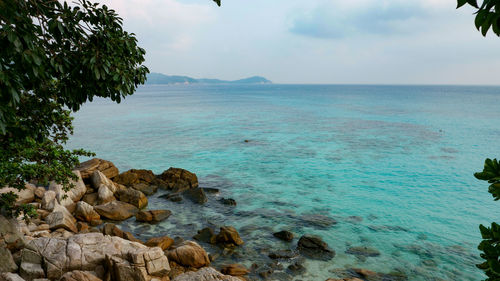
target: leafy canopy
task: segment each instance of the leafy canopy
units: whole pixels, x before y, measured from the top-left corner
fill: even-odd
[[[476,28],[485,36],[491,28],[494,33],[498,36],[500,36],[500,0],[484,0],[480,6],[477,0],[457,0],[457,9],[467,4],[475,8],[476,9],[475,24]]]
[[[63,146],[73,132],[71,112],[79,109],[82,104],[97,97],[109,98],[117,102],[128,95],[133,94],[137,86],[144,83],[148,69],[143,65],[145,50],[139,47],[135,35],[124,31],[122,27],[122,20],[112,9],[84,0],[80,0],[71,6],[66,3],[52,0],[0,0],[0,187],[9,186],[22,189],[27,181],[37,181],[45,185],[50,179],[62,184],[67,191],[71,186],[69,179],[76,177],[71,171],[78,162],[78,156],[90,156],[91,153],[81,150],[66,150]],[[5,214],[14,215],[20,212],[33,213],[25,206],[13,206],[16,196],[12,193],[0,195],[0,211]]]

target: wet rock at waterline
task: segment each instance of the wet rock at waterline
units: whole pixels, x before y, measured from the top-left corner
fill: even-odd
[[[244,266],[240,264],[228,264],[230,265],[225,265],[221,268],[220,272],[223,274],[225,274],[233,276],[242,276],[247,274],[251,272]]]
[[[199,204],[203,204],[207,202],[209,200],[208,199],[203,189],[199,188],[191,188],[193,189],[188,189],[183,192],[182,195],[193,202]]]
[[[294,236],[292,232],[284,230],[281,231],[273,233],[273,236],[281,240],[289,242],[293,240]]]
[[[118,201],[113,201],[103,205],[99,205],[94,207],[95,211],[102,217],[112,220],[121,221],[129,218],[135,215],[139,211],[136,207],[130,204],[124,202]]]
[[[191,241],[185,241],[168,252],[168,258],[176,262],[181,265],[189,267],[199,268],[210,264],[210,261],[206,252],[200,245],[195,242]]]
[[[141,209],[147,206],[148,204],[148,200],[146,196],[141,192],[132,188],[126,188],[128,189],[124,189],[118,190],[115,194],[116,198],[121,201],[124,202],[128,203],[135,206],[137,208]]]
[[[243,244],[244,243],[242,239],[240,238],[239,234],[235,228],[231,226],[224,226],[220,228],[220,232],[219,233],[216,237],[216,243],[219,244],[226,246],[238,246]]]
[[[167,210],[150,210],[148,211],[139,211],[135,216],[137,221],[140,222],[157,223],[162,221],[166,219],[171,215],[171,211]]]
[[[220,201],[222,204],[232,206],[236,206],[237,204],[235,200],[231,198],[221,198]]]
[[[159,176],[160,179],[166,182],[167,188],[176,192],[198,187],[198,178],[195,174],[184,169],[171,167],[160,175]]]
[[[346,253],[349,254],[357,256],[370,257],[375,257],[380,255],[380,252],[376,249],[368,247],[362,246],[358,246],[360,247],[351,247],[346,250]]]
[[[199,230],[197,234],[192,237],[197,240],[202,242],[214,244],[216,241],[216,236],[214,230],[208,227],[201,230]]]
[[[312,259],[321,260],[328,260],[332,259],[335,255],[335,251],[330,248],[319,236],[311,235],[303,235],[299,240],[297,245],[297,249],[302,256]]]

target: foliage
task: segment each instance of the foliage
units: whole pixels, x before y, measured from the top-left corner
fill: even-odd
[[[478,0],[457,0],[457,8],[459,8],[467,4],[468,4],[476,9],[475,24],[476,28],[485,36],[491,28],[496,35],[500,37],[500,0],[483,0],[482,4],[478,5]]]
[[[148,70],[143,64],[145,51],[137,45],[135,35],[122,30],[122,20],[112,9],[84,0],[80,0],[70,6],[66,3],[53,0],[0,0],[0,187],[7,186],[23,189],[26,182],[33,180],[45,185],[51,179],[63,185],[65,190],[71,189],[70,179],[75,177],[71,170],[78,162],[78,156],[89,156],[93,154],[82,150],[66,150],[63,146],[73,132],[71,112],[79,109],[82,104],[96,97],[109,98],[116,102],[133,93],[138,85],[144,83]],[[33,211],[24,206],[14,206],[16,196],[12,193],[0,195],[0,212],[9,215],[16,215],[21,213],[32,215]]]
[[[493,222],[489,228],[482,225],[479,226],[483,241],[477,247],[482,252],[479,256],[486,261],[476,266],[484,271],[488,277],[487,281],[500,280],[500,227],[497,223]],[[473,174],[477,179],[487,181],[490,183],[488,190],[496,200],[500,200],[500,166],[497,159],[486,159],[483,170],[484,171]]]

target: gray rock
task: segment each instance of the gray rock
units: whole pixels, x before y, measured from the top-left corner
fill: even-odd
[[[3,240],[7,246],[8,249],[13,250],[19,249],[23,247],[25,243],[24,237],[17,228],[18,222],[14,219],[9,220],[4,217],[0,215],[0,240]]]
[[[183,195],[190,200],[195,203],[199,204],[203,204],[207,202],[208,200],[206,195],[202,188],[192,188],[191,189],[187,189],[187,190],[183,192]]]
[[[41,265],[41,264],[28,263],[24,262],[25,263],[21,263],[20,270],[20,276],[24,279],[28,281],[30,281],[37,278],[45,278],[45,273]]]
[[[241,281],[241,279],[229,275],[225,275],[219,272],[213,268],[211,267],[205,267],[195,272],[187,272],[180,275],[173,279],[173,281]]]
[[[11,281],[26,281],[17,274],[13,273],[1,273],[0,276],[1,277],[0,280]]]
[[[78,231],[75,224],[76,221],[66,208],[60,205],[56,205],[52,213],[49,214],[45,219],[45,221],[49,224],[49,228],[52,230],[58,229],[59,228],[63,228],[67,230],[71,231],[75,233],[78,232]]]
[[[114,193],[118,190],[117,189],[114,183],[101,172],[99,170],[95,170],[92,174],[90,178],[91,187],[97,190],[101,185],[105,185],[106,186]]]
[[[33,202],[35,198],[35,191],[36,187],[31,184],[27,183],[26,182],[24,190],[18,190],[17,188],[5,187],[0,189],[0,194],[11,192],[12,192],[18,196],[16,203],[25,204]]]
[[[11,253],[6,247],[0,246],[0,272],[16,272],[18,268],[17,264],[15,263]]]
[[[335,255],[335,251],[329,248],[328,244],[323,241],[320,237],[313,235],[304,235],[299,239],[297,248],[301,255],[311,259],[322,260],[326,261],[332,259]]]
[[[97,204],[104,204],[112,201],[117,199],[113,196],[113,193],[107,185],[101,184],[98,189],[97,196]]]
[[[88,271],[84,271],[77,270],[69,272],[68,272],[63,275],[59,281],[101,281],[103,280],[99,278],[93,273]]]
[[[55,191],[51,190],[47,191],[46,191],[43,196],[41,202],[41,208],[50,212],[53,211],[54,208],[57,202],[56,198],[56,194]]]

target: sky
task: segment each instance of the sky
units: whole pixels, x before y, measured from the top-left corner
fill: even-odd
[[[124,19],[124,29],[136,34],[140,44],[146,51],[146,64],[151,72],[158,72],[170,75],[185,75],[197,78],[215,78],[233,80],[256,75],[263,76],[276,83],[309,84],[466,84],[499,85],[500,53],[500,38],[491,33],[485,39],[474,27],[474,9],[467,7],[456,10],[456,0],[227,0],[222,0],[222,6],[218,7],[212,0],[100,0],[115,11]]]

